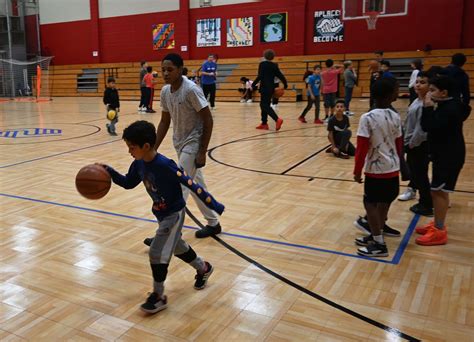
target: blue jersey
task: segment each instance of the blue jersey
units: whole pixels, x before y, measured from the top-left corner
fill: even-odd
[[[395,78],[395,76],[390,71],[386,71],[382,73],[382,78]]]
[[[217,70],[217,64],[214,62],[206,61],[203,65],[201,69],[201,71],[207,72],[210,73],[215,73]],[[216,82],[216,77],[214,76],[202,75],[201,78],[201,84],[215,84]]]
[[[320,94],[321,75],[313,75],[315,74],[308,76],[308,80],[307,82],[309,88],[310,86],[314,96],[319,96]],[[310,95],[309,90],[308,91],[308,95]]]
[[[199,199],[210,208],[220,214],[224,211],[224,206],[213,198],[201,185],[194,183],[192,179],[186,175],[184,171],[178,167],[174,161],[167,158],[161,154],[157,154],[155,158],[150,162],[146,162],[142,160],[135,160],[131,165],[128,172],[125,176],[120,174],[112,168],[107,166],[107,170],[110,174],[114,183],[126,189],[132,189],[142,182],[144,183],[145,187],[153,202],[152,211],[157,218],[160,219],[184,208],[186,204],[182,192],[181,184],[189,188],[198,195]]]

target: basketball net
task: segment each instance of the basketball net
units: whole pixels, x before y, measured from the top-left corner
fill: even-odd
[[[370,11],[365,13],[366,17],[367,15],[366,19],[368,27],[368,30],[375,30],[376,28],[376,23],[380,12],[376,11]]]

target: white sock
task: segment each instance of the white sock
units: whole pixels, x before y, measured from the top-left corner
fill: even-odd
[[[375,236],[375,234],[373,237],[376,242],[380,244],[384,244],[384,242],[383,235],[379,235]]]

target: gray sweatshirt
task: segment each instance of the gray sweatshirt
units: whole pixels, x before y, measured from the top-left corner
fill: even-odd
[[[404,145],[413,148],[421,145],[425,141],[427,141],[427,133],[422,130],[421,125],[421,120],[423,105],[423,101],[418,98],[409,106],[407,116],[404,123]]]
[[[352,88],[355,86],[357,79],[357,78],[352,70],[348,69],[347,68],[344,72],[345,87],[348,87]]]

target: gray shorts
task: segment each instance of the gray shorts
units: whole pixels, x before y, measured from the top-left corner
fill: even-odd
[[[182,231],[185,215],[185,209],[171,214],[158,221],[159,225],[149,251],[150,264],[169,264],[172,255],[181,255],[189,250],[189,246],[182,238]]]

